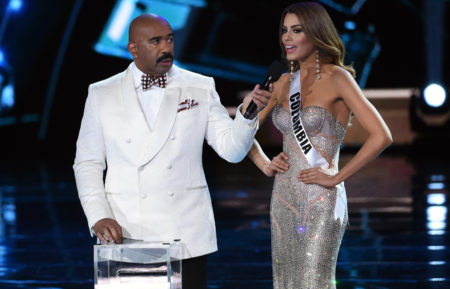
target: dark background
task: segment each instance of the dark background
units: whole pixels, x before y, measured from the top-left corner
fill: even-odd
[[[84,1],[75,25],[57,82],[46,138],[38,141],[39,121],[0,126],[1,151],[0,158],[19,157],[49,157],[73,159],[76,140],[89,84],[101,80],[124,70],[131,60],[98,54],[93,49],[116,1]],[[21,11],[12,15],[5,33],[2,45],[6,59],[13,70],[16,89],[16,106],[2,116],[20,116],[27,114],[42,114],[53,66],[67,22],[75,0],[25,1]],[[374,62],[367,81],[366,88],[393,88],[420,87],[427,81],[426,72],[423,4],[421,0],[408,1],[404,0],[381,1],[368,0],[356,15],[347,15],[324,4],[340,32],[345,31],[344,22],[351,19],[355,22],[359,31],[366,32],[370,25],[374,30],[372,34],[380,44],[381,50]],[[194,62],[201,57],[212,24],[218,15],[226,15],[213,44],[213,52],[222,57],[267,66],[280,55],[278,40],[278,28],[282,9],[294,1],[242,0],[211,0],[206,7],[202,8],[196,19],[188,41],[181,55],[176,55],[177,60]],[[239,103],[237,92],[244,89],[251,89],[255,83],[247,83],[215,77],[217,89],[225,105],[235,105]],[[448,55],[444,53],[444,82],[449,83]],[[449,26],[447,17],[444,27],[444,52],[448,47],[449,37],[445,27]],[[342,5],[350,6],[356,1],[339,1]],[[10,1],[2,0],[0,10]]]
[[[89,84],[123,71],[131,61],[100,54],[93,50],[116,1],[110,0],[84,0],[68,45],[56,83],[51,83],[51,76],[70,15],[77,0],[24,0],[22,10],[12,14],[0,46],[15,78],[16,105],[10,110],[0,112],[0,288],[61,288],[68,289],[93,288],[93,265],[92,246],[96,240],[90,237],[78,196],[71,166],[75,155],[75,145]],[[340,250],[337,271],[338,289],[450,288],[450,254],[448,222],[450,177],[449,138],[442,142],[434,136],[407,147],[392,145],[369,165],[346,181],[350,222]],[[208,259],[208,284],[210,288],[235,289],[272,289],[270,227],[270,201],[273,179],[265,177],[247,157],[240,164],[230,164],[220,159],[212,149],[206,149],[203,158],[216,219],[219,250]],[[436,0],[367,0],[356,15],[352,16],[325,5],[340,33],[346,33],[344,22],[351,19],[356,23],[359,36],[378,40],[381,49],[373,64],[365,88],[419,88],[428,81],[425,42],[427,20],[424,15],[424,4]],[[175,56],[178,61],[188,63],[202,63],[207,52],[222,58],[266,67],[281,54],[278,45],[278,28],[281,11],[292,1],[244,0],[209,0],[207,6],[199,10],[184,50]],[[224,105],[237,105],[240,101],[236,93],[254,87],[253,81],[239,81],[213,75]],[[38,134],[50,83],[56,85],[46,138],[39,140]],[[443,83],[449,88],[449,20],[444,15],[443,40]],[[342,147],[340,168],[354,156],[353,148]],[[405,106],[405,100],[387,99],[390,107]],[[279,154],[280,148],[263,146],[268,156]],[[0,0],[0,24],[6,7],[9,0]],[[360,75],[359,64],[350,48],[348,62],[353,61]],[[221,16],[224,24],[212,34],[212,28]],[[336,1],[345,7],[351,7],[356,1]],[[450,0],[441,0],[447,16]],[[450,136],[449,131],[438,128],[440,135]],[[35,121],[27,121],[24,116],[39,116]],[[1,125],[7,119],[15,119],[15,123]],[[210,67],[219,67],[218,63],[210,62]],[[263,73],[255,79],[264,79]]]

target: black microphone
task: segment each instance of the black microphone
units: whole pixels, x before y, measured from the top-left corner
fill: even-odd
[[[281,62],[276,60],[272,62],[272,63],[269,67],[266,73],[266,77],[260,87],[260,88],[264,90],[269,91],[269,87],[270,83],[277,81],[281,75],[286,70],[285,65]],[[244,115],[244,118],[249,119],[252,114],[254,113],[258,106],[254,103],[253,99],[248,106]]]

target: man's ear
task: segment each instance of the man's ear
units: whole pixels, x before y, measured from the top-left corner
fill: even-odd
[[[128,49],[131,54],[132,54],[133,58],[136,58],[137,56],[137,47],[135,43],[133,42],[129,42],[128,45]]]

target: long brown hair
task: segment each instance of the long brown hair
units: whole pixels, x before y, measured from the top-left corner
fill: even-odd
[[[303,30],[307,38],[319,52],[319,60],[323,63],[336,65],[346,70],[355,78],[355,71],[351,65],[344,65],[345,48],[341,39],[328,13],[323,6],[315,2],[299,2],[290,5],[283,11],[280,24],[279,39],[282,52],[282,57],[286,59],[286,52],[282,40],[282,28],[286,14],[291,13],[296,15],[302,24]],[[295,69],[298,69],[297,63]]]

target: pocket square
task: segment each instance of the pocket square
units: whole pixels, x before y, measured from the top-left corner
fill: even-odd
[[[198,106],[199,103],[193,99],[185,99],[184,101],[178,104],[178,107],[177,112],[182,112],[180,111],[188,110],[197,106]]]

